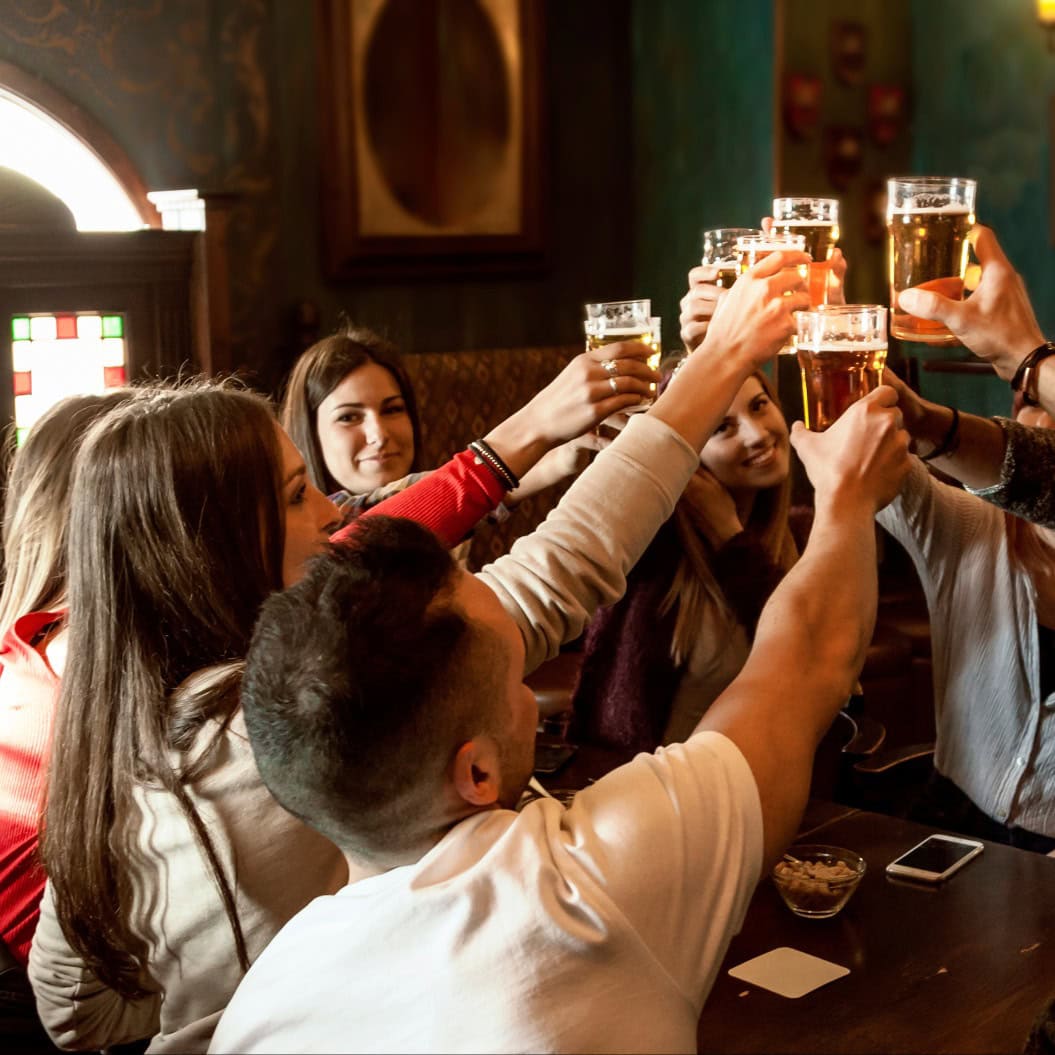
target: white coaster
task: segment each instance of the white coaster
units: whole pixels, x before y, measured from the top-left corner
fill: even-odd
[[[732,968],[728,972],[730,976],[771,991],[788,998],[798,998],[834,980],[851,973],[847,968],[788,947],[780,947]]]

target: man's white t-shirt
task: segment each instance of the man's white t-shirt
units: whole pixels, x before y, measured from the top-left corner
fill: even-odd
[[[335,895],[317,898],[282,929],[248,973],[220,1022],[209,1052],[695,1052],[698,1017],[732,935],[738,931],[761,869],[763,821],[752,772],[734,743],[716,733],[700,733],[687,742],[639,756],[577,795],[570,809],[550,799],[536,800],[520,811],[485,811],[458,824],[420,861],[349,885]]]

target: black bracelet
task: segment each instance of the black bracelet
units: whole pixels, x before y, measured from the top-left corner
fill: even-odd
[[[960,418],[958,408],[952,407],[952,421],[941,444],[928,454],[919,459],[924,462],[928,462],[942,456],[953,454],[958,446],[959,438],[959,422]]]
[[[1043,360],[1055,354],[1055,342],[1048,341],[1032,350],[1020,363],[1010,383],[1012,390],[1016,392],[1021,391],[1024,404],[1028,406],[1038,406],[1037,391],[1037,368]]]
[[[471,442],[467,445],[479,461],[488,466],[507,491],[515,491],[519,486],[519,479],[486,441],[479,439]]]

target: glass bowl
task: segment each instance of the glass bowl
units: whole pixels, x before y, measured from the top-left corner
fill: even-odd
[[[847,903],[859,884],[866,869],[866,862],[859,854],[847,849],[828,845],[798,844],[789,848],[787,854],[799,862],[794,863],[785,858],[778,862],[771,874],[773,882],[788,908],[797,915],[806,918],[829,918],[836,915]]]

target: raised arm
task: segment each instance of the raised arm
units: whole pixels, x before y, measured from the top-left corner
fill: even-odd
[[[874,516],[896,494],[909,467],[908,436],[901,428],[894,390],[883,385],[854,406],[825,434],[808,433],[797,423],[791,437],[816,489],[816,516],[805,552],[774,592],[760,617],[751,653],[742,672],[706,713],[697,729],[720,731],[739,747],[754,774],[762,809],[766,860],[773,863],[795,834],[808,794],[813,757],[819,741],[855,685],[874,626],[877,592]]]
[[[483,439],[516,478],[526,477],[544,455],[593,428],[608,417],[638,403],[658,378],[643,360],[650,350],[636,342],[624,342],[577,356],[527,404],[489,432]],[[413,519],[431,529],[449,549],[463,540],[483,518],[497,507],[510,489],[504,475],[469,451],[460,453],[431,474],[365,511],[362,515],[378,514]],[[354,521],[332,536],[339,543],[353,528]],[[607,359],[616,363],[612,376],[602,363]],[[554,482],[551,471],[543,481]]]
[[[679,374],[647,414],[640,415],[573,485],[558,507],[535,533],[518,541],[511,551],[480,573],[520,628],[525,642],[528,671],[556,652],[562,642],[579,634],[598,606],[615,602],[625,590],[625,576],[668,516],[698,463],[698,453],[715,428],[747,376],[774,355],[794,329],[793,311],[808,305],[805,284],[793,266],[806,258],[801,254],[772,254],[736,283],[713,320],[703,346],[688,359]]]

